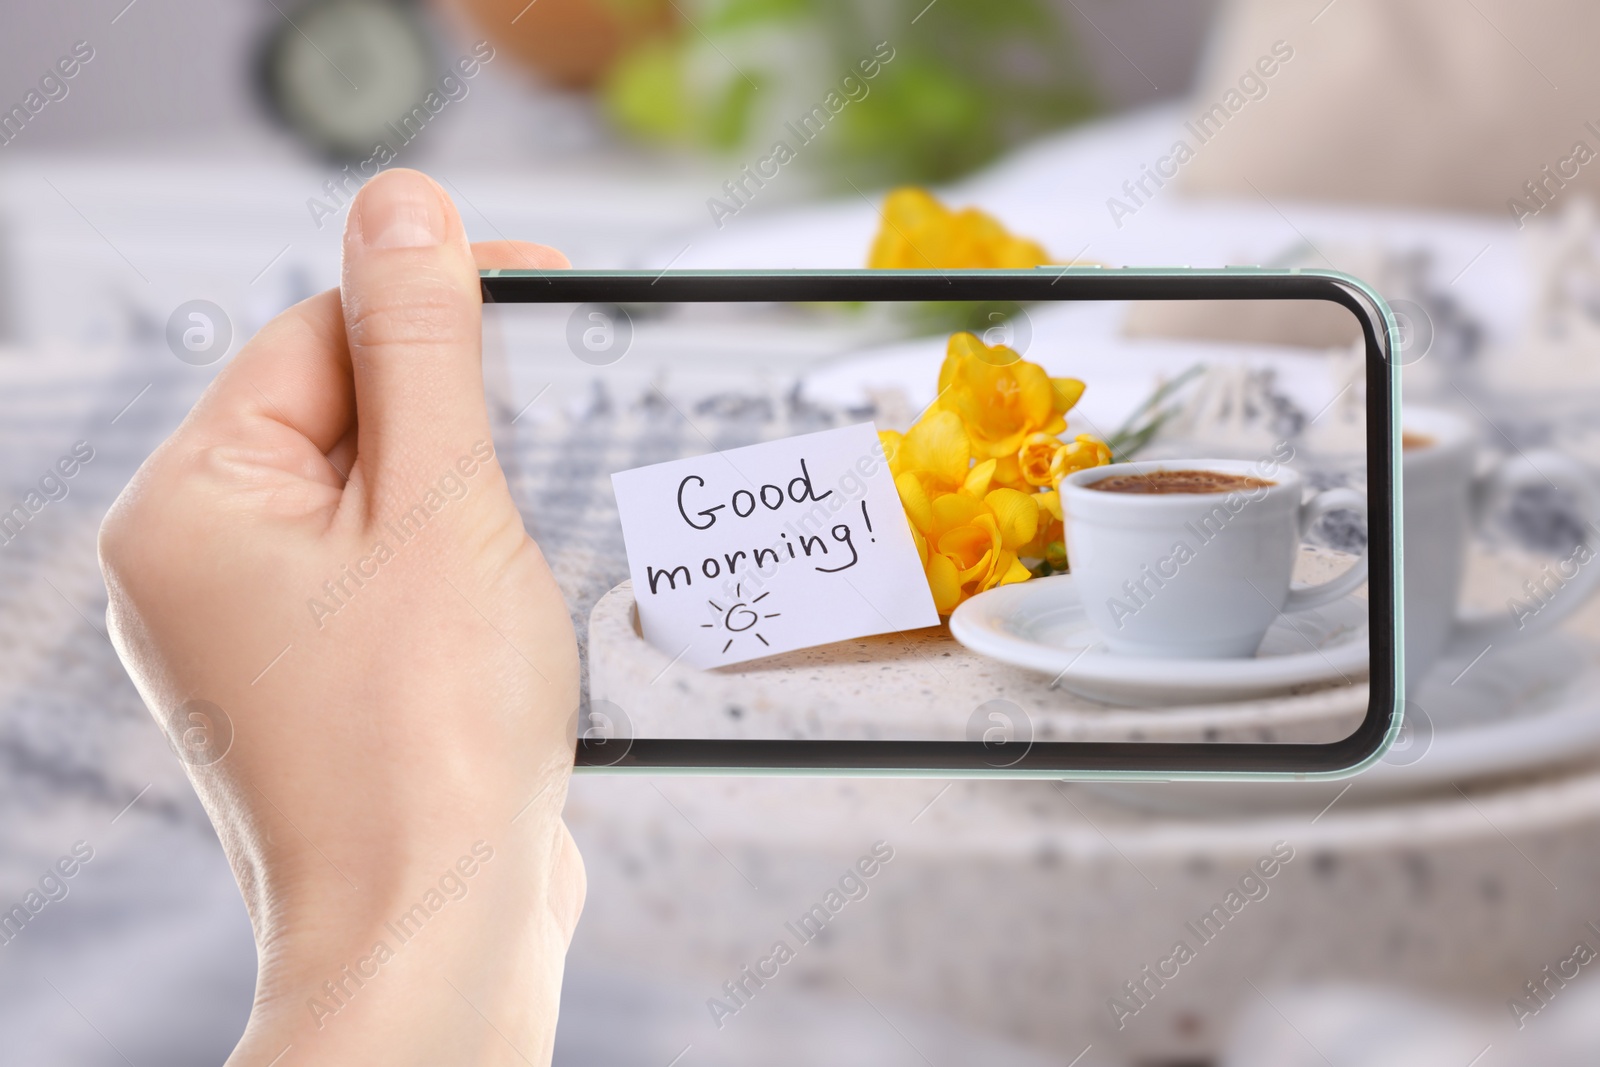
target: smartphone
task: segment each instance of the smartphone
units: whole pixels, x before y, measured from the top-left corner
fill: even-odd
[[[540,544],[571,608],[584,668],[583,699],[572,723],[580,772],[1119,779],[1275,779],[1347,776],[1377,760],[1401,730],[1398,371],[1401,334],[1383,298],[1353,276],[1312,270],[1049,267],[1020,271],[484,272],[484,345],[498,452],[530,533]]]

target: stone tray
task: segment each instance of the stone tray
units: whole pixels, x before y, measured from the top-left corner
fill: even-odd
[[[977,709],[996,699],[1012,701],[1029,716],[1036,741],[1110,741],[1327,743],[1350,735],[1365,714],[1369,693],[1365,683],[1310,686],[1305,691],[1250,701],[1145,709],[1124,708],[1099,703],[1051,686],[1051,677],[979,656],[951,638],[945,626],[834,643],[704,672],[688,667],[648,644],[640,633],[630,584],[626,580],[603,596],[592,611],[589,628],[590,691],[593,699],[609,701],[627,714],[635,737],[717,738],[721,739],[966,740]]]
[[[1403,804],[1359,805],[1340,782],[1302,783],[1318,802],[1284,811],[1269,801],[1249,816],[1217,820],[1158,815],[1121,808],[1081,785],[1041,782],[583,777],[574,779],[567,815],[591,873],[581,950],[589,956],[672,977],[701,997],[723,996],[723,983],[764,953],[877,840],[895,852],[861,903],[853,903],[760,994],[756,1009],[798,987],[875,1005],[890,1018],[900,1010],[947,1018],[1041,1048],[1063,1065],[1095,1046],[1079,1066],[1214,1062],[1238,1011],[1299,982],[1375,982],[1474,1000],[1512,1043],[1518,1035],[1504,1003],[1584,937],[1600,881],[1600,773],[1591,767],[1565,776],[1477,786]],[[1293,861],[1208,945],[1189,930],[1278,841],[1295,850]],[[1182,938],[1200,953],[1121,1029],[1106,1004]],[[692,1041],[699,1056],[720,1034],[703,1014],[666,1054]],[[777,1049],[762,1062],[783,1066],[807,1061]],[[729,1027],[760,1022],[741,1014]]]

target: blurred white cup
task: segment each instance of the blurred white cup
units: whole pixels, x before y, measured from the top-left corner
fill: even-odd
[[[1507,604],[1506,612],[1471,618],[1462,617],[1458,610],[1468,540],[1494,506],[1524,487],[1552,486],[1572,494],[1587,528],[1594,532],[1600,519],[1600,489],[1580,462],[1549,449],[1523,453],[1478,472],[1478,450],[1468,422],[1443,410],[1407,406],[1402,413],[1403,453],[1404,630],[1407,690],[1412,691],[1441,656],[1476,657],[1492,646],[1501,646],[1544,632],[1579,608],[1600,586],[1600,562],[1586,541],[1525,586],[1525,595]]]

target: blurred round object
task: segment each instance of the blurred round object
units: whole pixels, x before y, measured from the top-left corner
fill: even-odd
[[[1032,322],[1025,308],[1014,301],[984,301],[972,305],[967,314],[965,328],[980,337],[986,346],[1003,346],[1011,350],[1017,359],[1025,356],[1032,341]]]
[[[578,359],[593,366],[610,366],[625,356],[631,344],[633,329],[631,318],[625,308],[617,305],[590,303],[577,306],[568,318],[566,336],[569,349]]]
[[[1416,363],[1425,357],[1433,346],[1435,331],[1433,320],[1424,306],[1415,301],[1406,299],[1397,299],[1389,302],[1399,330],[1399,349],[1392,354],[1393,360],[1403,366]]]
[[[496,47],[501,48],[550,83],[563,88],[587,89],[596,85],[626,49],[644,39],[661,33],[674,25],[673,8],[669,0],[457,0]]]
[[[165,327],[165,337],[169,348],[178,359],[193,366],[209,366],[224,357],[228,352],[232,338],[232,326],[230,318],[220,306],[208,300],[197,299],[184,302],[170,314]]]
[[[260,64],[261,83],[269,106],[293,131],[317,149],[338,158],[363,158],[374,152],[375,144],[396,139],[390,128],[421,106],[434,87],[437,65],[432,38],[415,5],[407,0],[311,0],[297,7],[280,9],[283,16],[265,43]]]
[[[966,741],[983,744],[983,759],[990,767],[1001,768],[1013,766],[1026,756],[1033,743],[1033,725],[1031,716],[1015,702],[998,697],[976,707],[969,718],[966,731]]]
[[[1382,762],[1392,766],[1405,767],[1419,762],[1431,749],[1434,736],[1434,727],[1432,719],[1422,707],[1413,701],[1405,700],[1401,730],[1392,745],[1382,758]]]
[[[577,737],[582,752],[593,766],[612,766],[620,762],[630,751],[634,735],[631,719],[623,708],[609,700],[597,699],[591,701],[588,708],[580,720]]]

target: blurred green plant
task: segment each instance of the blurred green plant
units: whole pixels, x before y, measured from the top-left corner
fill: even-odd
[[[964,174],[1026,139],[1092,115],[1098,106],[1071,34],[1051,0],[883,0],[877,3],[819,0],[674,0],[683,24],[675,34],[649,39],[621,57],[602,88],[605,110],[620,128],[644,142],[729,153],[768,151],[776,140],[785,140],[829,185],[939,182]],[[830,91],[849,98],[814,142],[797,143],[786,126],[822,103]],[[870,60],[881,41],[893,52],[872,77],[863,77],[862,60]]]

